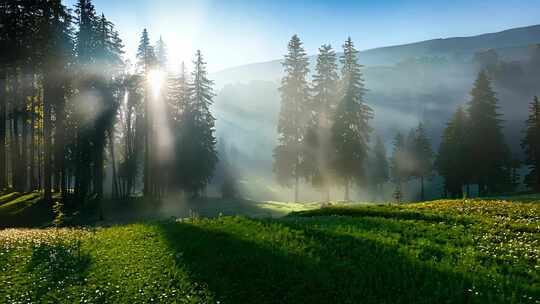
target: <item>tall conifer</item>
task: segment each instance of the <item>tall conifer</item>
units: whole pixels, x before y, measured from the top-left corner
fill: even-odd
[[[491,86],[491,82],[486,73],[482,70],[479,74],[470,93],[472,98],[467,107],[469,120],[468,131],[468,145],[474,178],[479,187],[479,194],[483,195],[497,191],[507,181],[505,168],[509,160],[509,151],[506,145],[502,131],[502,122],[500,115],[497,111],[498,108],[496,95]]]
[[[373,113],[370,107],[366,104],[364,99],[366,91],[361,71],[361,66],[358,62],[357,56],[358,52],[354,47],[353,43],[350,36],[342,47],[344,52],[341,58],[342,69],[341,98],[336,110],[332,130],[332,140],[335,150],[334,168],[337,176],[341,179],[345,187],[345,200],[350,200],[349,187],[352,181],[361,182],[365,176],[365,164],[368,154],[368,144],[371,131],[369,124],[369,120],[373,117]]]
[[[381,137],[377,135],[376,137],[375,144],[372,150],[371,156],[370,167],[370,171],[369,178],[371,183],[374,187],[373,191],[377,192],[378,196],[381,197],[383,190],[382,186],[389,180],[389,167],[386,149],[383,141]]]
[[[194,70],[191,75],[192,81],[189,85],[189,100],[186,104],[182,116],[178,156],[180,183],[186,191],[194,197],[201,195],[212,176],[218,160],[216,148],[215,127],[215,119],[210,110],[215,95],[213,92],[213,82],[207,78],[206,64],[203,60],[201,52],[197,51],[194,63]]]
[[[322,189],[325,194],[325,200],[329,202],[329,185],[331,178],[331,161],[333,156],[331,138],[331,129],[338,100],[338,82],[339,78],[337,70],[337,58],[336,54],[330,45],[322,45],[319,49],[315,71],[313,78],[312,97],[309,104],[310,112],[311,116],[309,117],[305,140],[304,163],[305,173],[311,180],[313,185]]]
[[[465,112],[463,108],[459,107],[454,114],[444,131],[435,162],[435,167],[438,172],[444,179],[444,188],[445,196],[449,196],[455,198],[459,198],[463,196],[463,186],[466,185],[469,190],[469,158],[467,145],[468,141],[467,136],[467,130],[468,120]]]
[[[540,191],[540,102],[537,96],[535,96],[529,107],[529,115],[526,124],[525,136],[523,139],[521,144],[526,156],[525,162],[528,166],[530,170],[525,179],[525,184],[536,191]]]
[[[141,36],[137,52],[137,60],[138,58],[137,66],[143,80],[144,94],[144,161],[143,184],[143,192],[146,197],[152,195],[152,189],[151,170],[152,172],[151,155],[152,151],[150,142],[152,135],[152,122],[151,111],[149,106],[150,100],[150,86],[147,79],[156,62],[155,52],[150,42],[150,38],[146,29],[144,29]]]
[[[422,201],[425,200],[425,193],[424,184],[425,178],[430,176],[433,170],[433,162],[434,154],[431,145],[430,141],[427,135],[423,124],[420,122],[418,126],[415,130],[415,134],[413,150],[414,159],[416,160],[412,175],[420,180],[421,187],[420,198]]]
[[[283,185],[289,186],[293,183],[295,191],[294,199],[298,202],[299,196],[299,181],[303,174],[301,166],[303,161],[302,148],[304,140],[306,125],[306,121],[309,117],[306,112],[309,95],[309,86],[306,78],[309,71],[308,66],[309,64],[307,55],[298,36],[294,35],[288,43],[288,52],[283,63],[285,74],[281,81],[280,94],[281,92],[281,106],[277,128],[278,134],[278,144],[274,151],[274,170],[278,182]]]

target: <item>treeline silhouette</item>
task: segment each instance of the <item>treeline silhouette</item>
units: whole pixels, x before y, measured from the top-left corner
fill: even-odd
[[[167,59],[165,42],[161,39],[153,46],[146,30],[142,33],[134,67],[123,59],[123,44],[112,22],[96,12],[91,0],[79,0],[72,11],[57,0],[25,0],[21,1],[1,1],[0,7],[0,188],[21,192],[42,190],[46,201],[62,199],[79,205],[90,199],[101,200],[104,195],[105,175],[110,176],[110,187],[113,198],[126,198],[140,191],[147,197],[159,197],[168,191],[182,190],[193,196],[200,195],[211,178],[217,159],[214,118],[209,110],[214,96],[211,82],[207,77],[206,66],[200,51],[196,52],[191,75],[183,67],[179,76],[166,72]],[[164,156],[162,145],[158,140],[161,131],[159,119],[164,120],[172,135],[167,154],[175,157]],[[164,104],[161,115],[154,109],[160,102]],[[152,87],[162,82],[162,87],[159,91]]]
[[[404,198],[403,184],[413,179],[420,182],[419,200],[425,200],[425,180],[433,177],[437,172],[443,179],[441,196],[448,197],[472,196],[471,186],[475,186],[476,195],[482,196],[515,191],[521,182],[522,163],[517,156],[512,155],[504,137],[502,114],[498,112],[498,100],[488,75],[488,71],[499,71],[495,78],[501,78],[500,71],[504,69],[499,65],[489,63],[490,56],[497,58],[493,51],[479,52],[474,60],[483,66],[470,92],[471,98],[467,104],[459,107],[444,131],[438,153],[434,153],[425,125],[421,122],[405,136],[401,131],[394,137],[392,155],[388,159],[383,140],[377,136],[374,142],[369,140],[373,132],[369,122],[375,115],[364,99],[366,91],[356,51],[350,38],[343,44],[343,54],[339,59],[342,73],[338,73],[338,58],[330,45],[321,45],[311,82],[309,77],[308,59],[298,36],[294,35],[290,40],[283,64],[285,74],[281,82],[281,107],[278,125],[278,144],[274,151],[274,171],[279,182],[283,185],[295,187],[295,202],[299,199],[299,180],[303,179],[322,191],[326,202],[330,200],[329,188],[336,185],[345,187],[345,200],[350,200],[349,186],[354,182],[361,187],[375,193],[375,198],[383,198],[383,185],[388,182],[395,184],[394,199],[399,202]],[[522,144],[527,157],[524,163],[529,168],[524,180],[527,187],[536,191],[540,190],[540,175],[538,167],[540,160],[540,105],[536,96],[530,108],[530,114]]]

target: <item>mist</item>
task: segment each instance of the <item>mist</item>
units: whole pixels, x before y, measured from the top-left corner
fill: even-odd
[[[255,205],[268,201],[293,203],[318,204],[341,201],[384,203],[435,199],[447,196],[448,178],[440,167],[440,152],[449,123],[458,107],[470,110],[471,94],[484,72],[496,97],[495,116],[504,136],[500,145],[509,148],[504,170],[519,172],[519,189],[527,189],[523,181],[527,172],[521,141],[529,103],[538,92],[540,56],[540,26],[519,27],[475,36],[438,39],[360,50],[364,37],[350,37],[342,43],[334,36],[319,36],[321,48],[315,50],[313,38],[294,34],[271,43],[286,56],[210,72],[216,51],[196,50],[190,58],[182,58],[195,41],[180,42],[151,28],[139,30],[136,56],[127,53],[119,30],[89,2],[80,3],[72,12],[60,3],[28,17],[28,31],[23,31],[22,23],[13,23],[22,33],[3,31],[5,43],[3,49],[5,121],[3,157],[3,185],[19,192],[42,191],[49,202],[57,192],[75,213],[88,201],[94,201],[100,218],[105,218],[102,201],[107,198],[113,206],[141,198],[161,203],[155,211],[165,218],[169,213],[179,216],[209,200],[220,210],[219,202],[234,201]],[[4,16],[17,20],[17,6],[5,5]],[[55,27],[45,27],[46,12],[55,15]],[[421,160],[415,150],[421,144],[424,154]],[[28,53],[19,52],[23,42],[28,44]],[[39,51],[45,40],[48,52]],[[84,24],[85,13],[93,25]],[[474,188],[474,183],[467,181],[467,189]],[[400,135],[404,146],[398,147]],[[223,50],[224,59],[231,55]]]

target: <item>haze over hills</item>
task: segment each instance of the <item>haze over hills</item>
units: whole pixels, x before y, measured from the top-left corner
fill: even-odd
[[[456,37],[435,39],[401,45],[383,47],[361,51],[359,55],[359,61],[367,67],[376,66],[391,66],[408,59],[422,57],[443,57],[451,59],[470,60],[476,51],[487,49],[495,49],[504,60],[521,60],[527,57],[529,45],[540,43],[540,24],[526,27],[514,28],[499,32],[467,37]],[[218,88],[226,84],[240,82],[248,82],[252,80],[265,80],[274,81],[280,78],[282,73],[281,58],[265,62],[254,63],[226,69],[212,74]],[[361,37],[352,37],[360,47],[361,45]],[[316,55],[309,56],[313,64]],[[339,51],[340,46],[332,46]],[[284,40],[284,53],[285,51],[286,40]]]
[[[366,101],[374,110],[375,115],[372,125],[376,133],[382,136],[389,151],[393,137],[398,131],[404,133],[421,121],[427,124],[434,151],[438,148],[441,133],[449,118],[459,105],[464,105],[470,100],[469,92],[480,69],[487,69],[499,98],[500,112],[503,116],[506,139],[515,155],[522,153],[519,145],[529,102],[540,93],[540,48],[534,46],[540,43],[540,24],[500,32],[468,37],[437,39],[402,45],[373,49],[360,52],[359,61],[365,66],[363,70],[367,92]],[[282,72],[281,59],[267,62],[256,63],[228,69],[212,74],[211,78],[215,80],[218,94],[213,108],[217,118],[216,127],[219,137],[228,139],[228,145],[235,147],[237,156],[249,161],[251,170],[258,167],[271,178],[272,151],[277,137],[276,124],[280,106],[278,87]],[[313,71],[316,54],[310,57]],[[361,46],[361,37],[354,37],[357,44]],[[284,54],[287,40],[284,36],[283,44]],[[341,46],[333,46],[337,51],[341,51]]]

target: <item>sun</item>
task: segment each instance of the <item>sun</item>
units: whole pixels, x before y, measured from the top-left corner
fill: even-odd
[[[154,97],[158,97],[164,84],[164,80],[165,76],[163,72],[160,70],[155,69],[157,70],[152,70],[148,73],[147,78],[150,88],[154,96]]]

